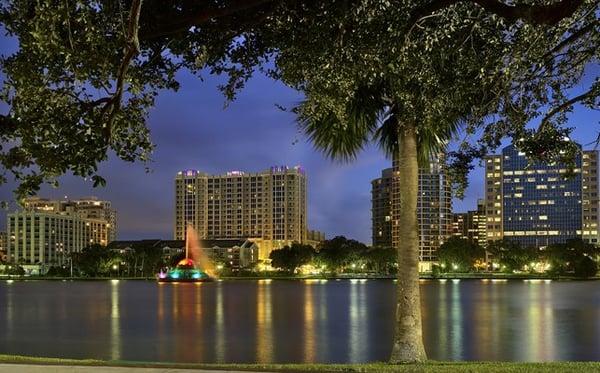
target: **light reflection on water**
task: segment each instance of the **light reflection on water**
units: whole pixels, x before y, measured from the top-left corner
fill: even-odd
[[[200,284],[161,284],[139,281],[76,282],[0,282],[0,353],[59,357],[188,362],[357,362],[386,360],[392,341],[395,288],[393,281],[363,280],[337,281],[309,280],[305,281],[224,281]],[[421,281],[425,346],[430,358],[438,360],[600,360],[600,282],[499,281],[489,280],[464,280],[460,281]]]

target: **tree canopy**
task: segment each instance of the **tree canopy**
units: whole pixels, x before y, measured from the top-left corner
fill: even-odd
[[[352,158],[367,140],[374,138],[388,150],[394,148],[393,129],[400,123],[418,120],[423,151],[435,150],[462,126],[468,134],[483,133],[481,138],[468,137],[450,159],[454,176],[463,183],[474,158],[499,144],[502,137],[511,137],[533,158],[568,161],[577,149],[564,139],[570,132],[565,125],[566,115],[576,103],[597,109],[600,82],[591,64],[597,64],[600,29],[598,18],[599,0],[552,1],[448,0],[347,1],[223,0],[208,2],[181,0],[165,3],[157,0],[55,1],[11,0],[0,4],[0,20],[7,33],[18,40],[20,50],[0,61],[5,78],[0,98],[9,108],[0,118],[2,182],[12,175],[20,183],[17,196],[34,193],[44,181],[55,184],[58,176],[70,172],[103,186],[105,181],[96,171],[111,151],[126,161],[149,160],[153,144],[146,125],[147,114],[161,90],[179,88],[175,73],[186,68],[197,74],[226,74],[229,79],[221,88],[230,100],[254,72],[261,71],[304,93],[307,100],[294,109],[309,136],[329,154]],[[332,133],[349,130],[352,134],[331,145],[323,142],[314,125],[328,123]],[[347,129],[344,125],[350,116],[366,124]],[[526,125],[533,121],[540,125],[535,129]]]
[[[451,237],[441,245],[437,251],[437,257],[439,261],[447,271],[464,272],[473,270],[477,261],[481,262],[485,262],[485,250],[475,242],[470,240],[458,237]]]
[[[313,258],[315,254],[315,251],[312,246],[304,244],[292,243],[291,245],[285,246],[283,248],[272,251],[268,257],[272,260],[271,264],[274,268],[278,268],[290,273],[294,273],[297,268],[310,262]]]

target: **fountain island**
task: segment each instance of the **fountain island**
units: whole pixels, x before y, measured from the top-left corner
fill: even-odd
[[[161,271],[157,276],[158,282],[202,282],[213,281],[213,276],[211,276],[207,273],[212,266],[200,249],[196,234],[192,227],[188,227],[186,235],[185,252],[185,258],[178,262],[178,264],[173,268],[165,272]],[[189,257],[190,248],[190,244],[192,245],[191,249],[194,259],[197,259],[196,262]]]

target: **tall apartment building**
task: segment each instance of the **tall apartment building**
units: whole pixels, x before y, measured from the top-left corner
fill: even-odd
[[[478,243],[480,246],[485,247],[487,241],[486,230],[485,201],[479,198],[477,205],[477,210],[473,210],[462,213],[453,213],[452,230],[452,235]]]
[[[372,215],[372,244],[376,247],[391,247],[392,243],[392,192],[393,170],[391,167],[383,170],[380,178],[372,180],[371,185],[372,207],[371,211]]]
[[[99,244],[106,245],[116,238],[116,212],[111,207],[110,202],[98,200],[94,197],[76,200],[51,200],[34,197],[25,200],[21,209],[7,215],[8,257],[9,261],[16,263],[29,264],[64,264],[69,253],[78,252],[90,244]]]
[[[259,259],[266,260],[272,250],[296,242],[304,243],[307,238],[306,194],[307,178],[303,169],[299,167],[289,168],[281,165],[258,173],[249,173],[234,171],[221,175],[210,175],[193,170],[180,171],[175,178],[175,216],[174,239],[185,239],[187,224],[192,225],[196,230],[200,239],[252,239],[259,247]]]
[[[487,237],[488,241],[506,238],[518,241],[523,245],[540,247],[574,238],[581,238],[590,243],[598,243],[598,151],[582,151],[577,157],[573,176],[568,179],[566,166],[558,164],[529,164],[524,154],[518,151],[515,146],[511,145],[504,148],[501,155],[491,155],[486,158],[486,197]]]
[[[6,232],[2,231],[0,231],[0,262],[8,261],[7,260],[7,236]]]
[[[436,251],[439,247],[452,233],[451,188],[439,161],[432,161],[428,167],[419,169],[417,210],[419,229],[419,241],[420,271],[429,271],[436,260]],[[382,177],[372,181],[372,234],[374,246],[396,247],[401,239],[398,232],[398,220],[394,217],[398,216],[401,207],[397,184],[402,176],[399,171],[397,162],[394,160],[392,168],[383,170]]]

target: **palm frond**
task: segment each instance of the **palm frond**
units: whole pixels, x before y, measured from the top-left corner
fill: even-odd
[[[331,105],[331,101],[325,101],[320,97],[308,95],[306,100],[301,103],[293,110],[297,115],[297,121],[300,127],[310,139],[316,148],[324,152],[328,157],[345,161],[354,160],[358,154],[371,139],[372,134],[377,130],[379,116],[384,108],[380,90],[376,87],[365,87],[356,88],[351,97],[338,106]]]

